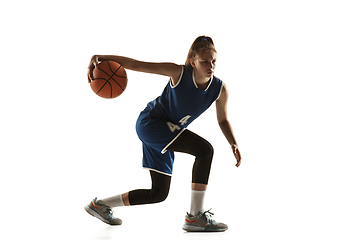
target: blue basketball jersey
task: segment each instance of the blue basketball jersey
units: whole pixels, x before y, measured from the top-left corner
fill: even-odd
[[[210,107],[213,102],[218,99],[222,88],[222,81],[218,78],[214,76],[210,81],[207,88],[204,90],[199,89],[196,83],[192,72],[189,72],[183,65],[183,71],[178,82],[174,87],[170,80],[162,93],[163,94],[147,105],[150,111],[159,117],[162,117],[171,121],[169,125],[169,129],[185,128],[206,110]]]
[[[193,72],[189,72],[183,65],[183,70],[179,81],[174,87],[170,80],[161,95],[153,101],[149,102],[146,108],[139,115],[136,125],[136,129],[138,136],[143,143],[143,167],[149,169],[171,176],[174,159],[174,152],[167,151],[167,147],[181,134],[186,127],[207,109],[211,106],[211,105],[220,95],[222,87],[222,81],[215,76],[210,81],[205,91],[198,88],[194,79]]]

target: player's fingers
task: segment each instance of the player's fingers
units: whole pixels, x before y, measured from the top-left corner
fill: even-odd
[[[98,64],[99,64],[99,60],[97,55],[94,55],[92,59],[93,67],[96,68],[97,68]]]
[[[93,79],[93,71],[94,67],[93,66],[89,66],[88,71],[88,75],[87,73],[88,77],[88,81],[91,82]]]
[[[99,64],[97,60],[93,62],[93,69],[98,67],[98,63]]]
[[[90,73],[90,71],[87,76],[88,78],[88,82],[91,83],[92,79],[92,77]]]
[[[235,152],[234,150],[234,154],[237,161],[236,167],[239,167],[241,163],[241,157],[240,153],[238,149],[237,148]]]
[[[96,68],[97,68],[98,64],[99,64],[98,60],[98,56],[94,55],[91,59],[88,67],[89,71],[91,70],[91,73],[93,69]]]

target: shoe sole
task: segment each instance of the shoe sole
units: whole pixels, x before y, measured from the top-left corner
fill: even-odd
[[[92,216],[97,218],[104,222],[105,223],[113,226],[114,225],[120,225],[123,223],[117,224],[112,224],[107,220],[104,218],[98,213],[89,206],[88,205],[84,207],[84,208],[88,214],[89,213]]]
[[[213,228],[199,227],[201,226],[189,225],[185,224],[185,226],[184,224],[182,228],[184,231],[191,232],[223,232],[227,230],[229,228],[221,228],[217,229]]]

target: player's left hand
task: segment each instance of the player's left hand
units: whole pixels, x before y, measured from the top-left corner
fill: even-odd
[[[235,157],[237,161],[237,164],[234,166],[239,167],[241,163],[241,155],[237,145],[236,144],[232,144],[234,145],[231,145],[232,150]]]

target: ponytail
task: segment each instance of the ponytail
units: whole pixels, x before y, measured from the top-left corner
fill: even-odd
[[[195,57],[196,54],[199,54],[203,52],[208,50],[212,50],[216,52],[214,44],[211,38],[206,36],[199,36],[199,37],[195,39],[195,40],[191,46],[186,59],[185,64],[185,68],[192,72],[193,68],[190,63],[190,59]]]

